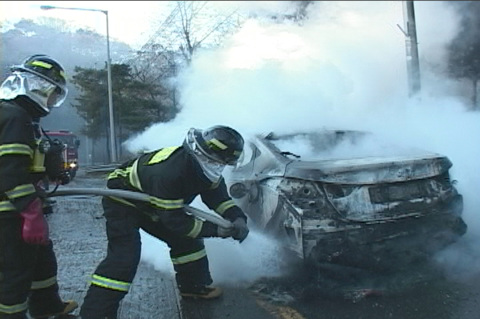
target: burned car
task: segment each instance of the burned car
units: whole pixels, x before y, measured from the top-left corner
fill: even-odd
[[[463,202],[462,195],[458,193],[449,175],[452,163],[446,156],[413,148],[390,144],[369,132],[325,129],[320,131],[278,135],[274,133],[258,135],[246,142],[244,152],[237,166],[227,172],[226,179],[230,194],[251,219],[252,226],[283,241],[285,247],[310,264],[327,269],[355,268],[378,272],[394,271],[430,257],[458,239],[466,232],[466,225],[462,219]]]

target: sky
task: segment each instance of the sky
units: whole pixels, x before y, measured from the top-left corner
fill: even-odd
[[[168,12],[166,5],[167,1],[0,1],[0,21],[16,22],[21,19],[37,19],[43,17],[47,17],[61,19],[66,21],[73,27],[80,27],[92,29],[102,35],[106,35],[106,15],[100,12],[63,9],[43,10],[39,6],[46,5],[71,8],[78,8],[98,10],[107,10],[109,23],[109,36],[113,39],[122,41],[136,48],[145,43],[156,30],[154,27],[158,21],[158,17]]]
[[[114,40],[118,40],[127,43],[134,49],[138,49],[148,41],[171,11],[174,1],[0,1],[0,21],[11,25],[21,19],[37,19],[45,17],[61,19],[67,21],[73,28],[88,28],[106,36],[106,22],[105,15],[100,12],[84,11],[65,9],[43,10],[39,7],[45,5],[69,8],[91,9],[108,11],[109,29],[109,36]],[[254,10],[261,13],[267,12],[274,8],[278,10],[286,10],[287,1],[220,1],[215,4],[217,10],[225,10],[230,13],[233,7],[240,12]]]
[[[301,26],[289,23],[276,23],[263,19],[251,19],[219,49],[197,52],[190,67],[176,78],[181,98],[182,110],[172,122],[155,124],[137,136],[133,136],[125,145],[131,152],[180,144],[190,127],[204,128],[218,124],[229,125],[237,129],[247,138],[253,134],[271,131],[286,132],[302,129],[340,128],[367,130],[397,144],[425,149],[447,155],[452,162],[451,175],[464,199],[464,219],[470,228],[462,240],[437,256],[447,269],[467,275],[480,268],[480,249],[477,244],[480,236],[480,221],[477,217],[480,201],[478,194],[480,178],[480,114],[469,109],[458,93],[462,85],[443,76],[445,46],[456,34],[459,18],[447,9],[444,1],[415,1],[422,87],[421,94],[413,99],[408,98],[405,46],[405,37],[398,27],[404,25],[402,1],[327,1],[315,3],[309,10],[309,18]],[[156,30],[155,17],[165,13],[164,2],[123,1],[113,2],[94,1],[20,2],[0,1],[0,18],[44,14],[65,18],[71,14],[101,33],[105,26],[104,17],[99,13],[64,10],[40,11],[32,5],[44,4],[96,8],[109,11],[111,35],[132,45],[140,45]],[[241,282],[247,283],[260,277],[279,275],[276,243],[260,234],[252,233],[242,244],[226,239],[207,239],[206,244],[213,278],[216,283]],[[167,246],[143,233],[142,259],[163,272],[172,272]],[[257,13],[260,18],[268,13],[288,10],[287,2],[254,2],[234,2],[244,10]],[[197,199],[193,206],[204,207]],[[232,2],[218,2],[224,7]]]

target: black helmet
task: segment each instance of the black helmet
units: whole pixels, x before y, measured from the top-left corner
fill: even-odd
[[[244,138],[235,130],[227,126],[217,125],[204,130],[191,128],[189,132],[186,141],[191,150],[198,151],[209,159],[226,165],[235,165],[239,158],[243,150],[244,144]]]
[[[66,78],[64,69],[57,61],[50,57],[46,55],[40,54],[36,54],[38,55],[33,55],[28,58],[20,65],[13,66],[10,71],[22,71],[32,73],[43,78],[48,81],[64,90],[66,85]]]
[[[48,56],[36,54],[26,59],[22,64],[11,67],[12,74],[3,82],[0,88],[0,98],[8,100],[16,99],[18,97],[27,98],[29,106],[33,102],[33,106],[36,112],[39,116],[44,116],[48,114],[53,107],[59,107],[64,101],[67,95],[66,80],[64,69],[58,62]]]

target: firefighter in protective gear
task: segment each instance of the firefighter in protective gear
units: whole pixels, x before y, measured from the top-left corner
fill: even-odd
[[[59,288],[56,280],[57,270],[57,262],[52,243],[49,238],[48,227],[42,208],[41,190],[37,188],[39,181],[48,173],[43,164],[44,157],[48,145],[39,143],[41,135],[38,119],[49,114],[51,108],[60,106],[67,94],[64,68],[56,61],[47,55],[34,55],[25,60],[21,65],[12,67],[12,72],[0,86],[0,319],[27,319],[27,310],[32,318],[47,318],[54,315],[69,313],[79,306],[73,301],[62,302],[58,292]]]
[[[232,128],[224,126],[215,126],[205,130],[191,129],[182,145],[164,148],[144,154],[121,165],[109,174],[107,188],[120,189],[145,193],[151,196],[150,205],[114,197],[104,197],[102,201],[106,223],[108,242],[108,250],[106,258],[98,265],[92,277],[90,286],[80,311],[81,318],[117,318],[119,303],[128,292],[135,275],[140,258],[141,246],[140,229],[165,242],[170,247],[170,256],[176,275],[176,280],[181,296],[207,299],[219,297],[222,293],[220,288],[211,286],[212,280],[203,238],[210,237],[230,237],[241,242],[246,238],[249,232],[246,223],[247,218],[239,207],[235,205],[228,193],[222,172],[226,165],[235,165],[243,149],[244,141],[241,135]],[[207,206],[235,225],[231,228],[222,228],[212,223],[198,219],[186,213],[183,208],[185,204],[191,203],[198,195]]]

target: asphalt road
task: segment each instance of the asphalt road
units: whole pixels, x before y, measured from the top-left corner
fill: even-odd
[[[432,266],[425,267],[421,266],[407,274],[378,279],[372,285],[357,286],[352,290],[332,285],[322,276],[307,272],[300,265],[292,266],[290,274],[280,278],[260,279],[251,285],[233,284],[223,287],[226,293],[219,300],[205,301],[182,300],[177,291],[173,275],[158,271],[148,264],[141,262],[130,292],[123,301],[119,313],[119,319],[270,319],[362,319],[390,319],[471,319],[480,318],[480,274],[476,272],[467,278],[460,280],[445,276],[439,268]],[[55,197],[57,203],[52,214],[47,215],[50,225],[51,235],[57,255],[59,270],[58,276],[62,298],[75,300],[81,304],[88,287],[88,278],[105,254],[107,243],[99,197],[85,196]],[[73,182],[63,187],[104,187],[105,182],[100,175],[95,176],[85,175],[81,170]],[[379,291],[360,290],[374,288]]]

